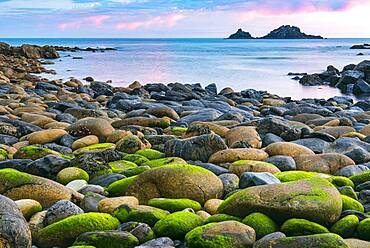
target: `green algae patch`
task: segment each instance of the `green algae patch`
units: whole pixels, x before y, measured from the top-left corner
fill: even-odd
[[[200,203],[197,202],[189,199],[179,199],[159,198],[154,198],[148,201],[148,205],[151,206],[162,209],[172,212],[180,211],[185,209],[187,208],[191,208],[195,211],[199,211],[203,207],[201,207]]]
[[[143,165],[144,163],[149,162],[149,159],[141,155],[137,154],[127,154],[127,155],[123,157],[123,159],[134,163],[138,165],[139,166]]]
[[[279,226],[268,216],[262,213],[257,212],[249,215],[245,217],[242,221],[242,223],[246,224],[254,229],[256,233],[257,239],[259,239],[270,233],[276,232],[279,230]]]
[[[300,236],[282,238],[271,241],[269,244],[272,247],[285,247],[314,248],[348,248],[343,239],[339,235],[331,233],[322,233],[324,234],[319,234]]]
[[[297,171],[283,171],[285,172],[276,173],[275,176],[282,182],[291,182],[305,179],[309,179],[314,177],[318,175],[319,174],[315,172]]]
[[[337,187],[349,186],[353,188],[355,187],[354,183],[349,179],[347,177],[337,176],[333,176],[328,179],[329,183],[330,182]]]
[[[31,175],[26,173],[20,172],[18,170],[12,169],[6,168],[8,169],[0,169],[0,193],[4,192],[11,188],[19,186],[30,183],[34,180],[33,179]]]
[[[329,230],[325,227],[319,224],[303,219],[299,219],[293,218],[295,219],[290,219],[283,223],[281,227],[281,232],[285,233],[288,236],[300,236],[317,234],[324,233],[329,233]]]
[[[353,188],[348,186],[345,186],[343,187],[339,189],[338,189],[341,194],[341,195],[345,195],[352,198],[356,200],[358,200],[358,197],[356,193]]]
[[[77,156],[82,154],[85,153],[102,152],[108,150],[114,150],[116,146],[112,143],[97,143],[99,144],[95,144],[80,148],[73,152],[73,154]]]
[[[349,210],[355,210],[360,212],[364,212],[364,208],[362,204],[358,201],[350,197],[343,195],[341,195],[342,199],[343,206],[342,211]]]
[[[348,178],[356,185],[356,186],[360,184],[365,182],[370,181],[370,170],[366,170],[368,171],[365,171],[359,174],[355,175],[354,175]]]
[[[39,231],[36,238],[38,246],[43,247],[55,247],[53,246],[67,247],[73,244],[73,243],[78,236],[86,232],[112,230],[117,229],[120,223],[118,219],[108,214],[102,213],[84,213],[74,216],[68,217],[60,221],[43,228]]]
[[[134,176],[126,178],[114,182],[109,185],[107,190],[111,196],[115,197],[116,196],[125,196],[128,188],[136,180],[138,176]]]
[[[255,241],[255,234],[254,230],[250,227],[246,225],[236,221],[226,221],[218,223],[211,223],[201,226],[195,228],[186,234],[185,239],[188,248],[193,248],[240,248],[251,247]]]
[[[290,218],[300,218],[309,220],[327,226],[329,226],[334,223],[339,219],[342,209],[342,200],[339,191],[330,183],[325,179],[315,177],[310,179],[280,184],[265,185],[246,188],[232,195],[223,201],[218,209],[218,213],[224,213],[243,218],[248,215],[254,212],[261,212],[273,218],[278,224]]]
[[[7,159],[11,159],[12,157],[12,155],[5,149],[0,147],[0,161],[3,160]]]
[[[149,166],[138,166],[138,167],[126,169],[120,172],[120,174],[125,175],[123,176],[130,177],[135,176],[140,174],[151,169]]]
[[[122,222],[125,222],[132,221],[145,223],[151,226],[153,226],[160,220],[165,218],[165,217],[170,213],[166,211],[161,209],[149,206],[141,205],[138,206],[133,208],[126,205],[122,205],[115,210],[113,214],[116,217]]]
[[[56,181],[64,185],[65,185],[74,180],[84,180],[87,182],[89,182],[89,176],[87,172],[80,168],[74,167],[69,167],[62,170],[58,173],[56,177]]]
[[[135,247],[139,244],[139,240],[135,236],[128,232],[116,231],[95,231],[93,232],[88,232],[80,235],[75,241],[74,245],[93,245],[94,247],[115,248],[131,248]]]
[[[160,167],[165,165],[174,164],[186,164],[187,162],[181,158],[175,157],[167,157],[165,158],[157,159],[146,162],[142,165],[148,166],[152,168]]]
[[[125,170],[134,168],[138,167],[137,164],[136,164],[133,162],[125,160],[119,160],[117,161],[111,162],[110,161],[109,166],[111,166],[113,172],[116,173],[120,173],[120,172]]]
[[[217,222],[230,221],[236,221],[241,222],[241,218],[240,218],[226,214],[214,214],[216,215],[212,215],[205,220],[205,224]]]
[[[165,154],[161,152],[154,149],[148,149],[150,148],[146,149],[139,150],[134,154],[137,154],[145,157],[150,160],[154,160],[162,158],[166,157],[165,156]]]
[[[193,213],[187,212],[177,212],[169,215],[157,222],[154,226],[153,230],[158,237],[170,237],[171,239],[175,239],[182,240],[188,232],[197,227],[203,225],[203,219],[199,216]]]
[[[336,222],[330,229],[331,232],[339,235],[344,238],[348,238],[353,237],[357,227],[359,224],[359,220],[357,216],[355,215],[348,215]]]
[[[13,156],[14,159],[30,159],[34,160],[50,155],[62,156],[60,153],[55,151],[48,148],[41,147],[37,146],[26,146],[17,150],[17,151]]]
[[[357,234],[359,238],[368,241],[370,241],[370,218],[368,218],[363,220],[362,220],[359,224],[357,228]]]

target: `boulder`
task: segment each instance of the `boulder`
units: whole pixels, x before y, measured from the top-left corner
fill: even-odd
[[[231,164],[229,168],[229,171],[239,176],[240,177],[243,173],[248,172],[269,172],[273,174],[280,172],[280,170],[272,164],[266,162],[249,160],[240,160]]]
[[[217,164],[226,163],[231,163],[240,160],[251,160],[262,161],[267,159],[268,158],[268,154],[264,151],[253,148],[239,148],[235,149],[227,149],[219,151],[215,153],[209,158],[208,162],[211,163]]]
[[[270,156],[282,155],[289,156],[295,158],[296,156],[305,155],[314,155],[314,152],[308,148],[304,147],[304,146],[288,142],[277,142],[267,146],[265,150]]]
[[[342,208],[342,202],[341,195],[335,187],[325,179],[317,178],[312,178],[305,180],[301,180],[294,182],[282,184],[277,184],[258,186],[245,189],[238,192],[227,198],[219,207],[218,212],[232,215],[242,217],[254,212],[261,212],[280,222],[284,221],[290,218],[302,218],[319,223],[319,224],[328,225],[332,224],[338,220],[340,216]]]
[[[88,135],[94,135],[98,136],[100,141],[104,142],[108,136],[109,136],[113,133],[114,129],[110,123],[106,120],[101,118],[88,118],[90,117],[79,120],[75,123],[72,124],[68,127],[65,130],[72,135],[78,137],[82,137]]]
[[[242,126],[240,127],[236,127],[231,129],[226,133],[225,138],[226,142],[229,147],[234,145],[234,143],[239,142],[245,143],[247,145],[246,147],[259,149],[262,145],[262,141],[258,133],[254,127],[250,127]]]

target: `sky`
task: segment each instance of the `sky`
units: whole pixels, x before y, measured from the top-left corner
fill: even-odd
[[[305,33],[321,35],[325,37],[351,37],[366,38],[370,37],[370,30],[369,26],[370,0],[285,0],[281,1],[273,0],[208,0],[202,1],[194,0],[55,0],[0,0],[0,38],[43,38],[72,37],[153,38],[164,37],[168,38],[217,37],[226,37],[240,28],[249,32],[254,36],[261,36],[278,27],[285,24],[299,26]]]

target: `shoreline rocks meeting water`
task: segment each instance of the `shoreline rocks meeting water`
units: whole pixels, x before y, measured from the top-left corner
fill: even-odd
[[[237,92],[230,88],[219,90],[214,83],[203,88],[200,84],[142,84],[135,82],[126,87],[115,87],[108,83],[91,80],[87,85],[74,78],[66,81],[42,79],[34,74],[47,71],[39,61],[19,54],[0,54],[0,247],[75,247],[103,248],[140,247],[226,248],[250,247],[259,248],[370,247],[370,100],[361,100],[355,103],[351,98],[339,96],[328,99],[309,99],[295,100],[252,89]]]

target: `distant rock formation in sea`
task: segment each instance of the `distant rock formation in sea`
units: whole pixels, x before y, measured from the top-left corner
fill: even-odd
[[[309,35],[302,32],[299,27],[287,25],[283,25],[276,29],[275,29],[266,35],[265,36],[256,38],[257,39],[325,39],[321,36],[317,35]],[[249,32],[242,31],[242,29],[239,29],[235,34],[231,35],[228,39],[252,39],[255,38],[251,36]]]
[[[231,35],[230,35],[228,39],[253,39],[253,38],[249,32],[247,32],[243,31],[240,27],[237,32]]]

